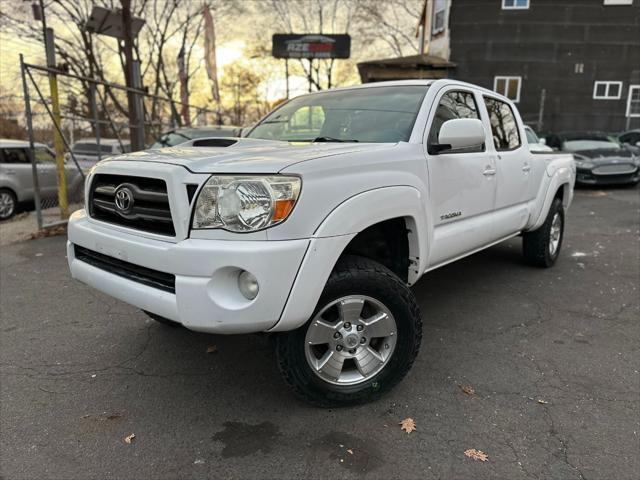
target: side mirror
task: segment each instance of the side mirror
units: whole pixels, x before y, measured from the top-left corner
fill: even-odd
[[[476,148],[480,147],[486,142],[486,132],[480,119],[451,119],[442,124],[438,137],[438,145],[431,145],[429,149],[429,153],[438,153],[443,151]]]
[[[543,145],[546,145],[546,138],[542,137],[544,138],[540,138],[539,141],[539,143]]]

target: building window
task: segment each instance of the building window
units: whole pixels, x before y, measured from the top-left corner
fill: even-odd
[[[515,103],[518,103],[520,99],[521,83],[521,77],[517,76],[496,76],[494,79],[494,85],[493,90],[498,93],[505,96],[511,100]]]
[[[596,81],[594,85],[593,95],[593,99],[621,99],[622,82],[614,81]]]
[[[433,4],[433,19],[432,34],[434,35],[439,33],[445,30],[446,16],[446,0],[435,0]]]
[[[529,0],[502,0],[502,9],[529,9],[529,4],[530,4]]]
[[[640,85],[631,85],[629,88],[629,94],[628,99],[626,117],[640,117]]]
[[[604,4],[605,6],[610,5],[631,5],[633,4],[633,0],[604,0]]]

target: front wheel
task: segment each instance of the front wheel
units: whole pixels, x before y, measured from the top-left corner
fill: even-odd
[[[531,232],[525,232],[523,235],[523,254],[528,263],[532,265],[547,268],[554,265],[559,255],[562,243],[564,230],[564,208],[560,199],[556,198],[552,203],[546,219],[542,226],[536,230]]]
[[[16,210],[17,200],[15,194],[11,191],[7,189],[0,189],[0,220],[6,220],[10,218],[15,214]]]
[[[414,295],[398,277],[379,263],[361,257],[349,256],[341,259],[329,278],[311,320],[297,330],[276,337],[276,354],[280,370],[285,380],[299,397],[313,404],[324,407],[354,405],[374,399],[395,386],[409,371],[419,350],[422,334],[420,313]]]

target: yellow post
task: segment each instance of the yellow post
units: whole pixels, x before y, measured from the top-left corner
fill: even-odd
[[[64,157],[64,146],[63,139],[61,135],[62,130],[58,87],[56,74],[50,71],[48,75],[49,80],[52,109],[52,113],[54,124],[54,148],[56,157],[58,192],[58,197],[61,219],[64,220],[69,217],[67,198],[67,190]],[[54,69],[56,68],[54,36],[53,29],[47,27],[45,14],[44,1],[39,0],[39,15],[41,16],[46,57],[47,67]]]
[[[61,219],[66,219],[69,215],[67,197],[67,191],[64,154],[64,145],[63,140],[59,132],[62,130],[57,78],[54,73],[49,73],[49,79],[52,109],[54,121],[58,128],[54,128],[54,147],[56,159],[58,191],[58,199],[60,210],[60,215]]]

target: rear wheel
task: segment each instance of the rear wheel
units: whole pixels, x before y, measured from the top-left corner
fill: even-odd
[[[7,189],[0,189],[0,220],[6,220],[10,218],[14,215],[16,211],[17,201],[15,194],[11,190]]]
[[[535,231],[523,233],[523,253],[527,262],[535,266],[547,268],[554,265],[559,255],[563,239],[564,225],[564,208],[560,199],[556,198],[553,202],[543,225]]]
[[[352,255],[340,261],[329,278],[315,312],[310,321],[297,330],[276,337],[276,350],[279,366],[285,380],[299,397],[313,404],[326,407],[358,404],[374,399],[394,386],[407,374],[418,352],[422,335],[420,313],[414,296],[404,283],[388,269],[374,261]]]

